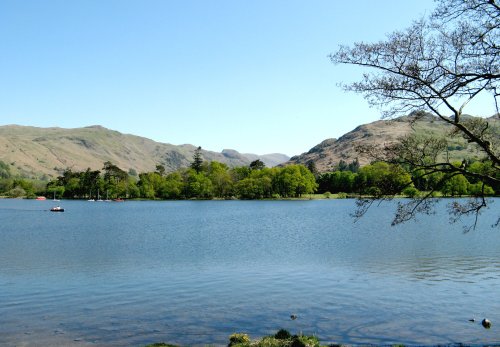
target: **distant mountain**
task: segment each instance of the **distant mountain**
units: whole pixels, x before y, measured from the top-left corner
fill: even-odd
[[[163,164],[167,171],[173,171],[190,165],[196,146],[187,144],[183,145],[176,145],[161,143],[142,137],[122,133],[108,129],[98,125],[81,128],[70,129],[58,128],[43,128],[14,125],[0,126],[0,160],[10,165],[12,172],[29,178],[55,177],[65,169],[84,170],[89,167],[94,170],[101,170],[104,162],[109,161],[126,171],[135,173],[154,171],[157,164]],[[221,153],[210,151],[202,150],[203,160],[223,162],[231,167],[247,165],[252,161],[248,157],[234,150],[225,150]]]
[[[274,167],[284,163],[291,159],[290,158],[290,157],[286,155],[278,153],[269,154],[263,155],[259,155],[244,153],[246,154],[241,154],[245,157],[252,162],[258,159],[260,159],[266,166],[267,167]]]
[[[380,120],[359,126],[350,132],[337,139],[327,139],[312,148],[307,152],[297,156],[292,157],[285,165],[290,164],[302,164],[306,165],[310,162],[314,162],[319,172],[323,172],[330,171],[342,160],[349,163],[357,159],[361,166],[371,163],[372,158],[361,155],[356,151],[356,147],[360,145],[374,146],[393,143],[402,136],[415,132],[418,134],[430,134],[441,137],[447,137],[449,144],[450,158],[460,160],[464,158],[472,158],[478,156],[473,146],[469,145],[464,138],[456,137],[450,137],[451,126],[431,115],[427,115],[412,124],[408,121],[410,116],[402,117],[392,120]],[[500,134],[500,119],[497,115],[489,118],[490,124],[496,128],[496,133]]]
[[[251,162],[259,159],[268,167],[274,167],[284,163],[288,161],[290,157],[284,154],[277,153],[260,155],[246,153],[242,154],[234,150],[229,149],[225,149],[221,152],[225,157],[233,159],[244,160]]]

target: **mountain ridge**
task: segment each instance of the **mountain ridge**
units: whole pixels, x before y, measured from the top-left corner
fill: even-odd
[[[307,152],[291,157],[289,161],[281,165],[298,164],[308,165],[312,162],[320,173],[333,170],[341,160],[348,163],[357,160],[361,166],[369,164],[373,159],[356,151],[356,147],[360,145],[367,146],[377,146],[394,143],[401,137],[413,132],[420,135],[430,135],[440,137],[446,137],[449,143],[450,160],[461,160],[465,158],[478,158],[478,153],[474,145],[470,144],[463,138],[450,136],[452,126],[436,117],[427,114],[420,118],[416,118],[411,115],[385,120],[384,119],[360,125],[337,139],[332,138],[322,141]],[[495,115],[484,119],[488,120],[498,136],[500,130],[500,118]],[[465,115],[461,118],[475,119],[480,117]]]
[[[0,160],[12,167],[11,171],[24,177],[39,178],[54,178],[65,169],[80,170],[91,169],[100,171],[104,162],[109,161],[132,174],[154,171],[158,164],[164,165],[167,172],[190,166],[196,146],[189,144],[176,145],[154,141],[147,138],[131,134],[125,134],[97,125],[69,129],[57,127],[42,128],[12,124],[0,127]],[[280,165],[299,164],[307,165],[313,162],[319,173],[334,170],[340,161],[349,162],[357,160],[361,166],[369,164],[371,159],[357,152],[356,146],[378,146],[395,142],[401,137],[412,133],[448,138],[449,152],[451,160],[461,160],[465,158],[478,158],[478,153],[473,144],[468,144],[464,138],[450,136],[452,126],[430,115],[414,120],[411,115],[389,120],[379,120],[359,126],[338,138],[327,138],[308,151],[290,158],[283,154],[276,153],[261,155],[239,152],[233,149],[225,149],[220,152],[201,150],[204,160],[222,162],[231,167],[249,165],[252,161],[260,159],[269,167]],[[500,144],[500,119],[497,115],[487,118],[493,128],[496,139]]]
[[[67,168],[74,170],[84,170],[88,168],[95,170],[100,170],[104,162],[110,161],[127,172],[136,173],[154,171],[158,164],[164,165],[167,171],[174,171],[190,165],[196,146],[189,144],[175,145],[168,143],[157,142],[148,138],[130,134],[124,134],[118,131],[106,128],[100,125],[93,125],[77,128],[45,127],[39,127],[12,124],[0,126],[0,160],[11,166],[13,172],[25,177],[34,178],[53,178]],[[202,150],[202,157],[209,162],[215,160],[231,166],[238,166],[247,165],[252,161],[244,155],[232,149],[231,157],[218,152]],[[263,160],[266,156],[255,155]]]

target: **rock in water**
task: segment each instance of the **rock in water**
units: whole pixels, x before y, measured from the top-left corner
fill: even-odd
[[[489,329],[491,326],[491,321],[489,321],[489,320],[485,318],[486,319],[483,319],[481,323],[484,328]]]

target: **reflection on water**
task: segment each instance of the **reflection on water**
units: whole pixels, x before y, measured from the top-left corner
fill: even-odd
[[[93,203],[63,200],[67,213],[49,214],[50,202],[0,200],[0,345],[139,345],[161,341],[189,344],[226,344],[228,336],[235,331],[244,331],[256,336],[271,334],[280,328],[317,335],[322,341],[361,344],[371,343],[446,344],[461,342],[472,344],[499,343],[500,300],[500,231],[489,228],[496,215],[486,213],[477,230],[464,235],[460,226],[449,226],[447,216],[422,217],[419,221],[391,228],[391,206],[373,210],[356,224],[349,216],[353,201],[316,201],[254,202],[246,201]],[[485,316],[494,322],[491,330],[483,329],[478,322]],[[291,322],[289,313],[297,313],[300,318]]]

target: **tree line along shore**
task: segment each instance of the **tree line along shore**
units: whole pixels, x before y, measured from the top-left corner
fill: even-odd
[[[70,199],[167,199],[171,200],[192,199],[285,199],[317,197],[328,198],[341,198],[359,196],[377,197],[389,194],[414,198],[425,192],[432,191],[435,196],[475,196],[481,194],[495,196],[500,194],[500,187],[492,187],[479,180],[471,180],[462,175],[446,175],[443,171],[426,174],[412,172],[401,165],[377,162],[361,167],[356,160],[349,163],[341,161],[330,172],[318,173],[312,162],[307,165],[290,165],[282,167],[267,168],[262,161],[256,160],[248,166],[230,168],[225,164],[216,161],[208,162],[203,160],[197,151],[190,167],[167,173],[163,165],[157,165],[155,171],[136,174],[134,170],[125,171],[108,161],[103,164],[102,170],[93,170],[89,168],[83,171],[64,170],[60,176],[48,182],[11,176],[8,165],[0,162],[0,196],[15,198],[21,197],[32,198],[43,196]],[[490,164],[483,161],[468,162],[469,170],[480,172],[486,170]],[[461,161],[453,165],[464,165]]]

